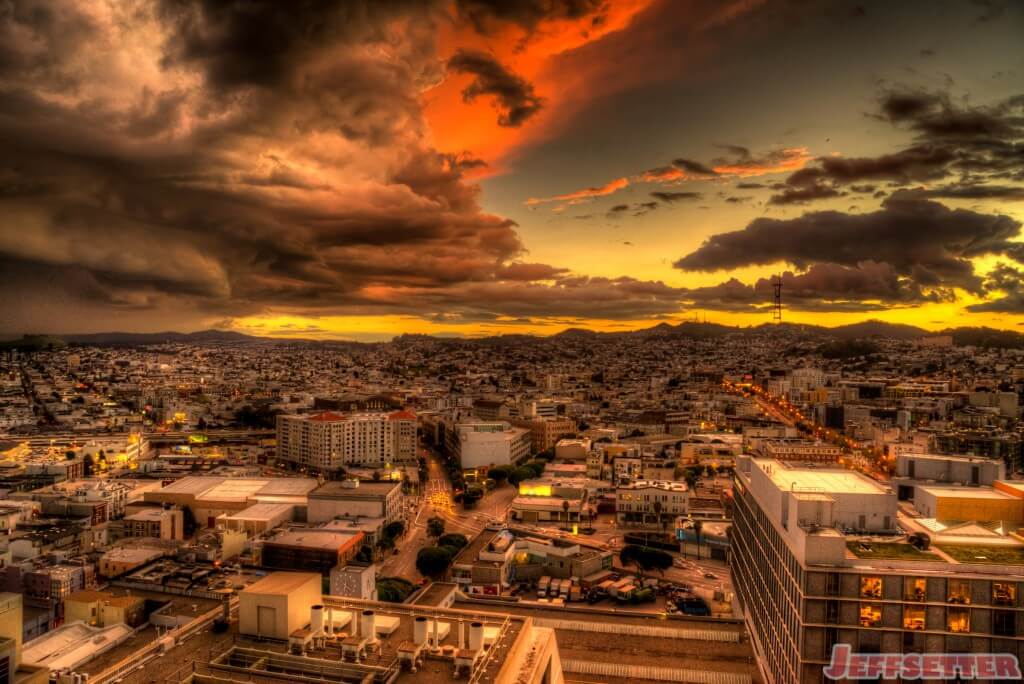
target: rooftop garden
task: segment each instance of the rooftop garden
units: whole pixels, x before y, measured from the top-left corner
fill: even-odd
[[[1024,547],[1000,546],[954,545],[942,545],[937,547],[960,563],[989,563],[1015,565],[1024,565]]]
[[[847,549],[860,559],[897,560],[924,561],[935,561],[942,562],[942,558],[931,552],[920,551],[909,543],[847,541]]]

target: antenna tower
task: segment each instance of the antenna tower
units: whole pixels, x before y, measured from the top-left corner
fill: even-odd
[[[781,323],[782,319],[782,277],[780,273],[773,284],[774,294],[774,300],[772,312],[772,320],[777,323]]]

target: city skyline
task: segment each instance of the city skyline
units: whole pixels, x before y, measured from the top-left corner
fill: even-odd
[[[781,273],[786,321],[832,326],[874,319],[938,330],[965,324],[1019,330],[1024,312],[1024,157],[1024,52],[1019,45],[1024,9],[1012,3],[827,3],[616,1],[343,3],[282,8],[278,3],[153,2],[123,5],[82,0],[57,11],[43,3],[18,3],[0,17],[0,150],[0,292],[6,300],[0,334],[222,329],[278,337],[384,339],[409,332],[473,337],[509,333],[551,334],[572,326],[605,331],[641,329],[698,318],[741,327],[771,322],[772,280]]]

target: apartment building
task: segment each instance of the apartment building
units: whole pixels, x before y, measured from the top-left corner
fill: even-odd
[[[617,521],[619,525],[630,527],[641,527],[648,526],[666,529],[674,524],[678,517],[688,515],[689,493],[686,482],[649,480],[640,480],[616,486],[616,503]]]
[[[309,415],[281,415],[277,417],[277,455],[280,460],[304,466],[333,471],[346,466],[384,467],[387,463],[408,463],[416,460],[416,416],[409,412],[343,414],[329,411]]]
[[[146,537],[173,540],[184,540],[184,517],[182,509],[156,508],[149,508],[124,517],[124,529],[126,537]]]
[[[731,550],[734,583],[766,682],[780,684],[821,682],[834,645],[843,644],[860,653],[1009,653],[1024,658],[1024,564],[1024,545],[1014,538],[986,532],[982,525],[971,525],[971,544],[963,546],[964,525],[908,516],[898,512],[896,493],[889,487],[853,471],[833,468],[797,466],[774,460],[740,456],[737,467]],[[901,530],[914,533],[915,545]]]
[[[553,448],[559,440],[567,435],[574,435],[576,431],[576,423],[571,419],[563,417],[542,417],[538,416],[530,418],[517,418],[512,421],[513,425],[529,430],[532,453],[536,454]]]

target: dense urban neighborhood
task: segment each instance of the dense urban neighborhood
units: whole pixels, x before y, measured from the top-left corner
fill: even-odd
[[[548,338],[512,336],[463,341],[410,335],[375,344],[292,342],[207,333],[192,339],[126,339],[116,343],[31,339],[10,343],[0,358],[0,563],[4,640],[14,681],[46,681],[51,672],[100,684],[282,672],[309,679],[330,659],[338,682],[466,675],[473,681],[502,681],[555,663],[565,681],[818,681],[836,643],[854,644],[861,652],[976,652],[1024,655],[1024,487],[1021,440],[1024,347],[963,339],[963,332],[935,335],[875,324],[835,331],[787,325],[745,329],[690,323],[619,335],[572,330]]]

